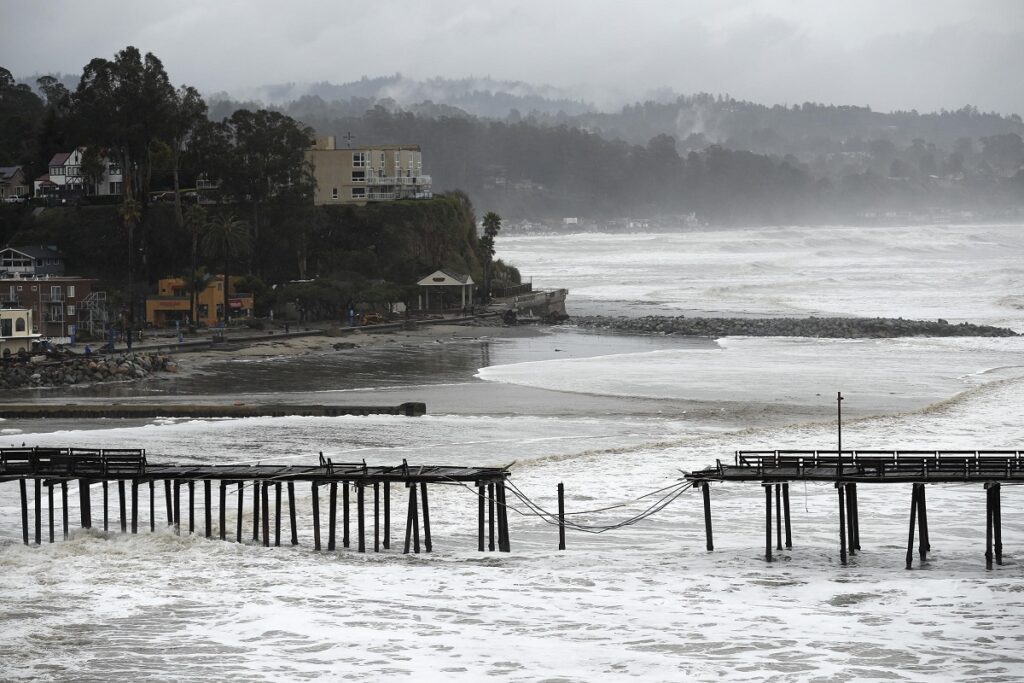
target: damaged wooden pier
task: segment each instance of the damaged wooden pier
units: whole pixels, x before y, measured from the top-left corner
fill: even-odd
[[[713,551],[713,539],[709,483],[714,482],[759,482],[765,493],[765,559],[772,562],[773,538],[772,511],[774,490],[775,524],[774,543],[777,550],[783,550],[783,528],[786,548],[793,548],[789,499],[789,483],[793,481],[831,482],[836,486],[838,500],[840,557],[843,564],[861,548],[857,488],[859,484],[912,484],[906,567],[912,569],[916,530],[920,560],[925,561],[930,548],[926,496],[926,485],[976,483],[986,494],[986,523],[985,561],[987,570],[1003,563],[1000,498],[1002,485],[1024,483],[1024,457],[1020,451],[908,450],[901,451],[857,450],[828,451],[776,450],[772,451],[737,451],[733,465],[718,461],[715,467],[686,474],[687,479],[703,492],[707,549]]]
[[[77,481],[81,528],[93,528],[91,490],[97,483],[102,489],[103,531],[110,530],[109,486],[117,483],[117,518],[122,533],[139,533],[139,488],[148,488],[149,531],[156,531],[158,482],[162,482],[167,524],[180,534],[186,522],[188,533],[196,533],[196,483],[202,486],[203,535],[213,539],[215,509],[218,515],[219,539],[228,540],[227,514],[229,492],[237,498],[236,542],[244,541],[245,488],[251,487],[252,540],[266,546],[281,546],[282,522],[282,493],[286,484],[290,543],[298,546],[295,486],[302,483],[311,486],[314,549],[336,550],[338,531],[338,494],[341,490],[341,546],[348,549],[352,541],[350,493],[354,492],[356,524],[354,540],[359,552],[367,552],[367,488],[373,491],[373,552],[391,549],[391,512],[393,487],[406,488],[408,504],[403,552],[421,552],[421,519],[423,550],[431,553],[432,543],[428,497],[429,485],[473,485],[477,493],[478,551],[495,550],[495,530],[497,526],[497,551],[511,552],[505,501],[508,468],[425,465],[368,466],[364,463],[336,463],[321,454],[317,465],[182,465],[149,463],[143,449],[34,448],[0,448],[0,482],[19,482],[24,544],[41,544],[44,530],[42,496],[46,489],[49,543],[55,540],[55,488],[60,488],[63,537],[69,536],[68,484]],[[322,543],[321,489],[328,490],[326,544]],[[187,522],[183,521],[181,487],[187,488]],[[213,483],[217,481],[219,507],[213,507]],[[30,506],[28,484],[34,481],[34,506]],[[34,525],[30,523],[30,509],[34,509]]]

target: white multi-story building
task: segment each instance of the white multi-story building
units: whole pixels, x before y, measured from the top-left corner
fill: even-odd
[[[68,153],[56,153],[50,161],[48,172],[35,179],[34,188],[36,196],[54,195],[58,196],[71,195],[121,195],[123,188],[123,177],[121,168],[117,162],[101,155],[102,172],[95,178],[88,178],[83,174],[82,163],[86,148],[80,147]]]

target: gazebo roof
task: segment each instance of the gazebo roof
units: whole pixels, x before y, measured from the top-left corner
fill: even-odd
[[[423,278],[416,283],[420,286],[460,286],[473,285],[474,283],[470,275],[455,273],[447,270],[441,269]]]

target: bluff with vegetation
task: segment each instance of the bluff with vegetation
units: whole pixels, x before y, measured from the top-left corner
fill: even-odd
[[[318,290],[338,308],[351,301],[391,301],[408,299],[414,295],[413,282],[439,267],[470,274],[479,282],[483,280],[482,252],[476,233],[474,210],[466,196],[456,192],[426,200],[386,202],[364,206],[270,206],[261,218],[264,226],[259,248],[241,256],[232,272],[249,275],[245,286],[257,293],[257,308],[265,310],[273,300],[267,283],[285,283],[295,280],[321,281],[319,285],[307,284],[305,291]],[[51,207],[34,216],[26,207],[3,207],[0,211],[0,242],[59,245],[73,273],[98,278],[109,288],[123,288],[128,240],[117,205]],[[190,234],[176,228],[173,204],[150,204],[145,221],[147,232],[145,258],[140,260],[136,278],[143,283],[167,276],[186,276],[190,269]],[[243,207],[233,204],[204,207],[211,214],[237,215]],[[216,255],[204,255],[200,262],[209,273],[219,269]]]

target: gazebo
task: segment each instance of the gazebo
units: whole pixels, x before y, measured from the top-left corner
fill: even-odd
[[[441,269],[421,279],[417,284],[421,288],[418,301],[420,310],[447,310],[455,308],[465,308],[472,304],[474,282],[469,275],[459,274]]]

